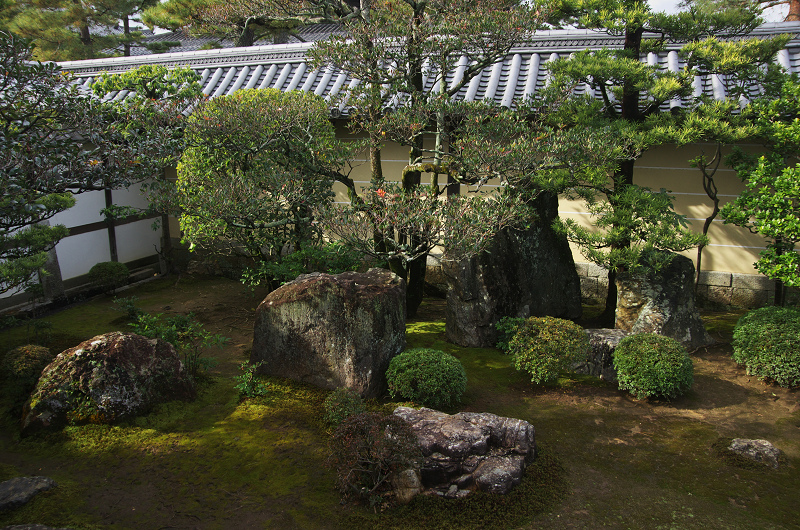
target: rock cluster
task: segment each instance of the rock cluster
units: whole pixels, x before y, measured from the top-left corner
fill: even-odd
[[[447,497],[462,497],[474,490],[505,494],[520,482],[526,466],[535,456],[535,434],[533,426],[524,420],[502,417],[493,414],[463,412],[452,415],[426,408],[418,409],[399,407],[393,413],[408,422],[419,439],[424,460],[420,473],[422,486],[426,489]]]
[[[405,285],[403,280],[388,270],[375,268],[364,273],[348,272],[337,275],[318,273],[304,275],[268,294],[257,309],[251,363],[265,361],[259,373],[292,379],[328,389],[347,387],[355,390],[365,397],[378,397],[386,388],[385,373],[392,358],[405,349]]]
[[[131,333],[113,332],[97,336],[61,353],[45,368],[23,413],[22,434],[26,435],[41,429],[58,429],[69,423],[110,423],[144,414],[157,404],[174,400],[192,400],[195,395],[194,383],[172,345],[162,340],[150,339]]]

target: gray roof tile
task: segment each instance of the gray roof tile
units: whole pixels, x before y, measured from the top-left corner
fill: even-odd
[[[342,95],[358,81],[330,68],[312,69],[306,65],[305,53],[314,43],[300,43],[219,49],[68,62],[60,63],[63,68],[73,72],[83,86],[88,88],[100,71],[122,72],[144,64],[161,64],[169,67],[188,66],[200,73],[204,93],[214,97],[228,94],[243,88],[276,88],[284,91],[298,89],[312,92],[330,99]],[[621,46],[622,38],[587,30],[554,30],[536,33],[528,42],[515,48],[507,57],[486,69],[459,90],[457,97],[467,101],[490,100],[500,105],[508,106],[542,88],[547,82],[546,63],[579,50]],[[779,53],[776,62],[791,72],[800,72],[800,23],[774,23],[761,26],[752,34],[760,36],[788,33],[796,35],[786,48]],[[641,60],[676,72],[684,66],[676,51],[680,44],[674,43],[661,52],[647,54]],[[727,93],[724,79],[714,76],[698,76],[694,83],[695,92],[721,98]],[[464,57],[446,77],[447,86],[452,86],[460,80],[468,59]],[[318,37],[331,34],[337,28],[317,27],[307,33]],[[427,71],[426,90],[433,90],[438,73]],[[347,114],[347,101],[340,101],[337,109],[343,116]],[[680,100],[672,100],[665,108],[681,105]],[[123,94],[110,96],[116,99],[125,98]],[[751,91],[755,96],[759,87],[752,87]],[[578,92],[590,91],[585,85]]]

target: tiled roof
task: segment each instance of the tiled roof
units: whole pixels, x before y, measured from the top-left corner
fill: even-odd
[[[311,69],[306,62],[306,52],[314,43],[307,43],[245,47],[66,62],[60,63],[63,68],[74,73],[82,85],[88,88],[102,71],[121,72],[146,64],[161,64],[167,66],[189,66],[200,74],[204,93],[212,97],[229,94],[243,88],[276,88],[284,91],[296,89],[313,92],[327,98],[339,95],[359,82],[346,74],[330,68]],[[546,63],[579,50],[622,47],[621,37],[593,31],[568,29],[539,32],[528,42],[512,50],[510,54],[472,79],[458,94],[458,98],[467,101],[486,100],[510,107],[514,101],[533,94],[547,83]],[[755,37],[787,33],[795,36],[775,60],[790,72],[800,73],[800,22],[764,24],[754,32]],[[677,51],[681,44],[667,45],[664,51],[643,56],[641,60],[675,72],[684,67]],[[696,94],[702,93],[720,99],[726,94],[724,79],[714,76],[697,76],[694,83]],[[467,60],[466,56],[447,77],[449,83],[460,81]],[[349,110],[345,101],[332,111],[334,116],[346,115]],[[433,87],[433,76],[426,79],[426,88]],[[669,106],[680,106],[682,102],[675,100]],[[125,94],[112,95],[108,97],[124,98]]]

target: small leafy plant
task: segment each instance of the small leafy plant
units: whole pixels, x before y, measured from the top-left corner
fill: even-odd
[[[363,257],[339,242],[331,242],[318,245],[309,245],[272,261],[259,262],[255,267],[246,269],[242,276],[242,282],[250,286],[265,285],[272,285],[277,286],[290,282],[302,274],[313,272],[324,272],[332,274],[358,270],[364,263]]]
[[[238,390],[241,396],[252,398],[266,395],[269,391],[269,386],[258,378],[257,373],[258,368],[265,364],[264,360],[254,364],[246,361],[239,366],[243,373],[233,378],[237,383],[234,388]]]
[[[415,348],[403,352],[392,359],[386,374],[390,395],[394,398],[400,398],[413,401],[432,408],[446,408],[458,403],[466,388],[467,380],[466,373],[460,361],[453,356],[440,350],[425,348]]]
[[[137,306],[138,297],[134,296],[127,297],[120,297],[114,298],[113,302],[117,307],[117,309],[125,313],[128,320],[133,322],[137,321],[140,316],[145,314],[144,310]]]
[[[195,317],[192,312],[187,315],[175,315],[164,319],[162,314],[151,315],[147,314],[140,315],[135,322],[131,324],[135,333],[151,338],[158,338],[171,343],[182,356],[187,369],[193,377],[197,377],[200,372],[212,368],[216,363],[215,359],[202,356],[203,352],[212,347],[221,347],[229,340],[222,335],[209,333]]]
[[[341,387],[331,392],[326,398],[323,403],[324,412],[324,420],[327,425],[335,429],[346,419],[351,416],[362,413],[366,411],[362,397],[354,390],[349,388]]]
[[[627,390],[639,399],[658,397],[669,399],[678,397],[688,391],[693,383],[693,363],[686,350],[682,345],[672,338],[653,334],[633,334],[621,340],[614,352],[614,366],[617,371],[620,389]]]
[[[764,380],[771,380],[783,387],[792,388],[800,386],[800,310],[786,307],[765,307],[748,312],[740,318],[734,330],[733,339],[733,360],[745,366],[749,374]]]
[[[589,339],[582,327],[570,321],[551,317],[530,317],[521,325],[509,343],[508,351],[512,356],[512,361],[516,369],[529,372],[532,383],[539,384],[556,380],[559,374],[570,369],[572,365],[586,358],[589,346]]]

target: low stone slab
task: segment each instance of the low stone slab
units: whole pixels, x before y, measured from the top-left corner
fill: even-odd
[[[734,438],[727,449],[737,454],[750,459],[754,461],[763,463],[775,469],[779,469],[781,451],[768,441],[763,439],[750,439]]]
[[[503,417],[488,413],[472,413],[466,412],[450,415],[427,408],[417,409],[398,407],[393,413],[408,422],[418,437],[424,459],[421,471],[422,484],[426,491],[453,498],[462,497],[475,490],[503,494],[507,493],[520,482],[526,466],[535,456],[535,430],[527,421]]]
[[[11,526],[7,526],[1,530],[71,530],[68,528],[54,528],[51,526],[46,526],[42,524],[16,524]]]
[[[573,365],[572,370],[576,373],[590,375],[598,377],[602,380],[610,382],[617,382],[617,374],[613,364],[613,353],[620,341],[631,333],[620,329],[598,328],[585,330],[589,338],[590,344],[586,360],[583,362]]]
[[[0,483],[0,512],[9,510],[20,507],[28,502],[37,494],[51,489],[57,486],[56,482],[48,477],[38,476],[30,477],[16,477]]]

